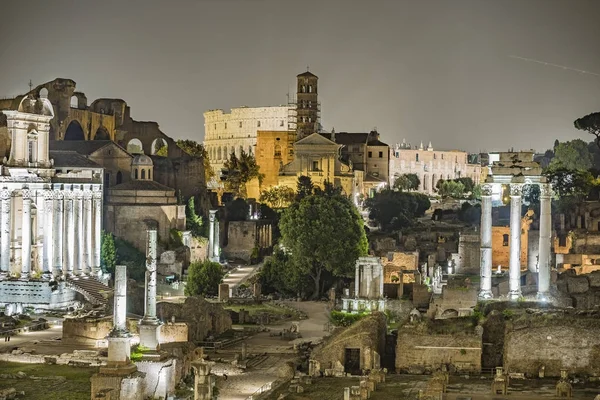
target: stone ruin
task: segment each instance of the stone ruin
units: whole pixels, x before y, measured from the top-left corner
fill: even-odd
[[[561,371],[561,377],[556,386],[556,394],[555,392],[556,397],[565,398],[572,398],[572,386],[568,379],[568,375],[567,370],[563,369]]]
[[[500,394],[504,395],[508,394],[509,378],[508,374],[505,374],[502,367],[496,367],[496,373],[493,380],[491,390],[493,395]]]
[[[201,359],[197,362],[192,363],[192,367],[194,372],[194,400],[213,400],[213,391],[216,381],[215,377],[211,372],[211,365],[203,360]]]
[[[348,312],[356,313],[362,311],[384,311],[386,303],[384,296],[384,267],[380,257],[361,257],[356,261],[355,274],[355,284],[354,297],[342,297],[342,310]]]

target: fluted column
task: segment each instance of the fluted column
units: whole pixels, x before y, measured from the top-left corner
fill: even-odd
[[[53,237],[53,210],[54,194],[52,190],[46,190],[44,193],[44,201],[43,236],[43,259],[42,266],[44,275],[47,277],[53,269],[53,252],[54,248]]]
[[[145,313],[143,321],[156,321],[156,304],[157,266],[157,232],[155,229],[147,230],[146,262],[146,290]]]
[[[22,189],[22,223],[21,246],[21,264],[22,262],[21,278],[24,279],[28,278],[31,271],[31,198],[31,192],[27,189]]]
[[[11,233],[10,227],[11,221],[11,191],[5,188],[0,191],[0,273],[4,274],[8,274],[10,265],[10,255]]]
[[[492,290],[492,187],[491,183],[482,185],[481,206],[480,246],[480,284],[479,299],[489,299],[493,297]]]
[[[53,236],[54,249],[53,270],[53,275],[56,277],[61,276],[63,273],[64,235],[64,196],[63,191],[59,189],[54,189],[54,200],[53,221],[54,219],[53,228],[54,229]]]
[[[65,198],[64,203],[65,201],[65,234],[66,238],[65,242],[66,268],[66,275],[73,275],[74,270],[75,254],[75,236],[74,213],[74,193],[70,191],[66,191],[64,194]]]
[[[126,317],[126,303],[127,283],[126,266],[122,265],[117,265],[115,268],[114,302],[113,319],[113,332],[116,332],[111,336],[117,336],[127,332]]]
[[[360,291],[359,293],[360,287],[360,266],[358,262],[357,262],[355,266],[355,298],[361,297],[360,296]]]
[[[509,298],[515,300],[521,297],[521,229],[522,231],[521,222],[522,184],[510,184],[511,197],[510,212],[510,238],[509,249],[510,253],[509,266]]]
[[[214,253],[214,246],[215,234],[214,230],[217,210],[209,210],[209,245],[208,254],[209,260],[213,261]]]
[[[547,183],[540,184],[540,226],[539,249],[538,287],[538,291],[537,295],[539,299],[546,300],[549,293],[550,287],[550,264],[551,234],[552,225],[551,220],[551,204],[552,190],[551,185]]]
[[[73,209],[74,217],[74,235],[75,239],[74,273],[77,275],[82,275],[83,271],[84,259],[83,255],[85,247],[83,225],[83,192],[77,189],[74,193],[74,205]]]
[[[101,245],[102,223],[102,191],[93,191],[94,227],[93,238],[94,246],[93,253],[94,251],[92,270],[93,274],[95,275],[99,273],[101,268]]]
[[[83,269],[83,274],[90,274],[93,270],[93,266],[94,262],[93,257],[93,242],[92,238],[93,229],[92,206],[92,192],[88,190],[84,191],[83,204],[83,224],[84,238]]]

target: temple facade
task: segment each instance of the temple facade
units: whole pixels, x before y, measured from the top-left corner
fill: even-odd
[[[73,151],[49,152],[49,140],[50,122],[54,116],[53,107],[47,99],[28,96],[23,98],[17,110],[6,110],[1,112],[6,116],[7,135],[10,140],[10,156],[0,161],[0,305],[10,306],[57,307],[69,305],[75,300],[76,293],[65,284],[69,278],[95,275],[100,271],[103,177],[102,167]],[[47,283],[51,282],[61,282],[51,288]]]

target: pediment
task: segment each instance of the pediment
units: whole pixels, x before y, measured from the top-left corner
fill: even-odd
[[[326,138],[318,133],[314,133],[296,142],[295,145],[327,145],[339,147],[339,145],[332,141]]]

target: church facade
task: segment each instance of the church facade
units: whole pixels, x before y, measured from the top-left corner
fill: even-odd
[[[15,307],[57,308],[73,304],[77,292],[69,282],[80,277],[97,276],[100,270],[100,260],[103,188],[103,170],[99,165],[73,151],[49,151],[50,122],[54,116],[52,104],[46,99],[25,96],[16,110],[5,110],[0,112],[5,115],[10,152],[0,163],[0,306],[4,305],[7,309]]]

